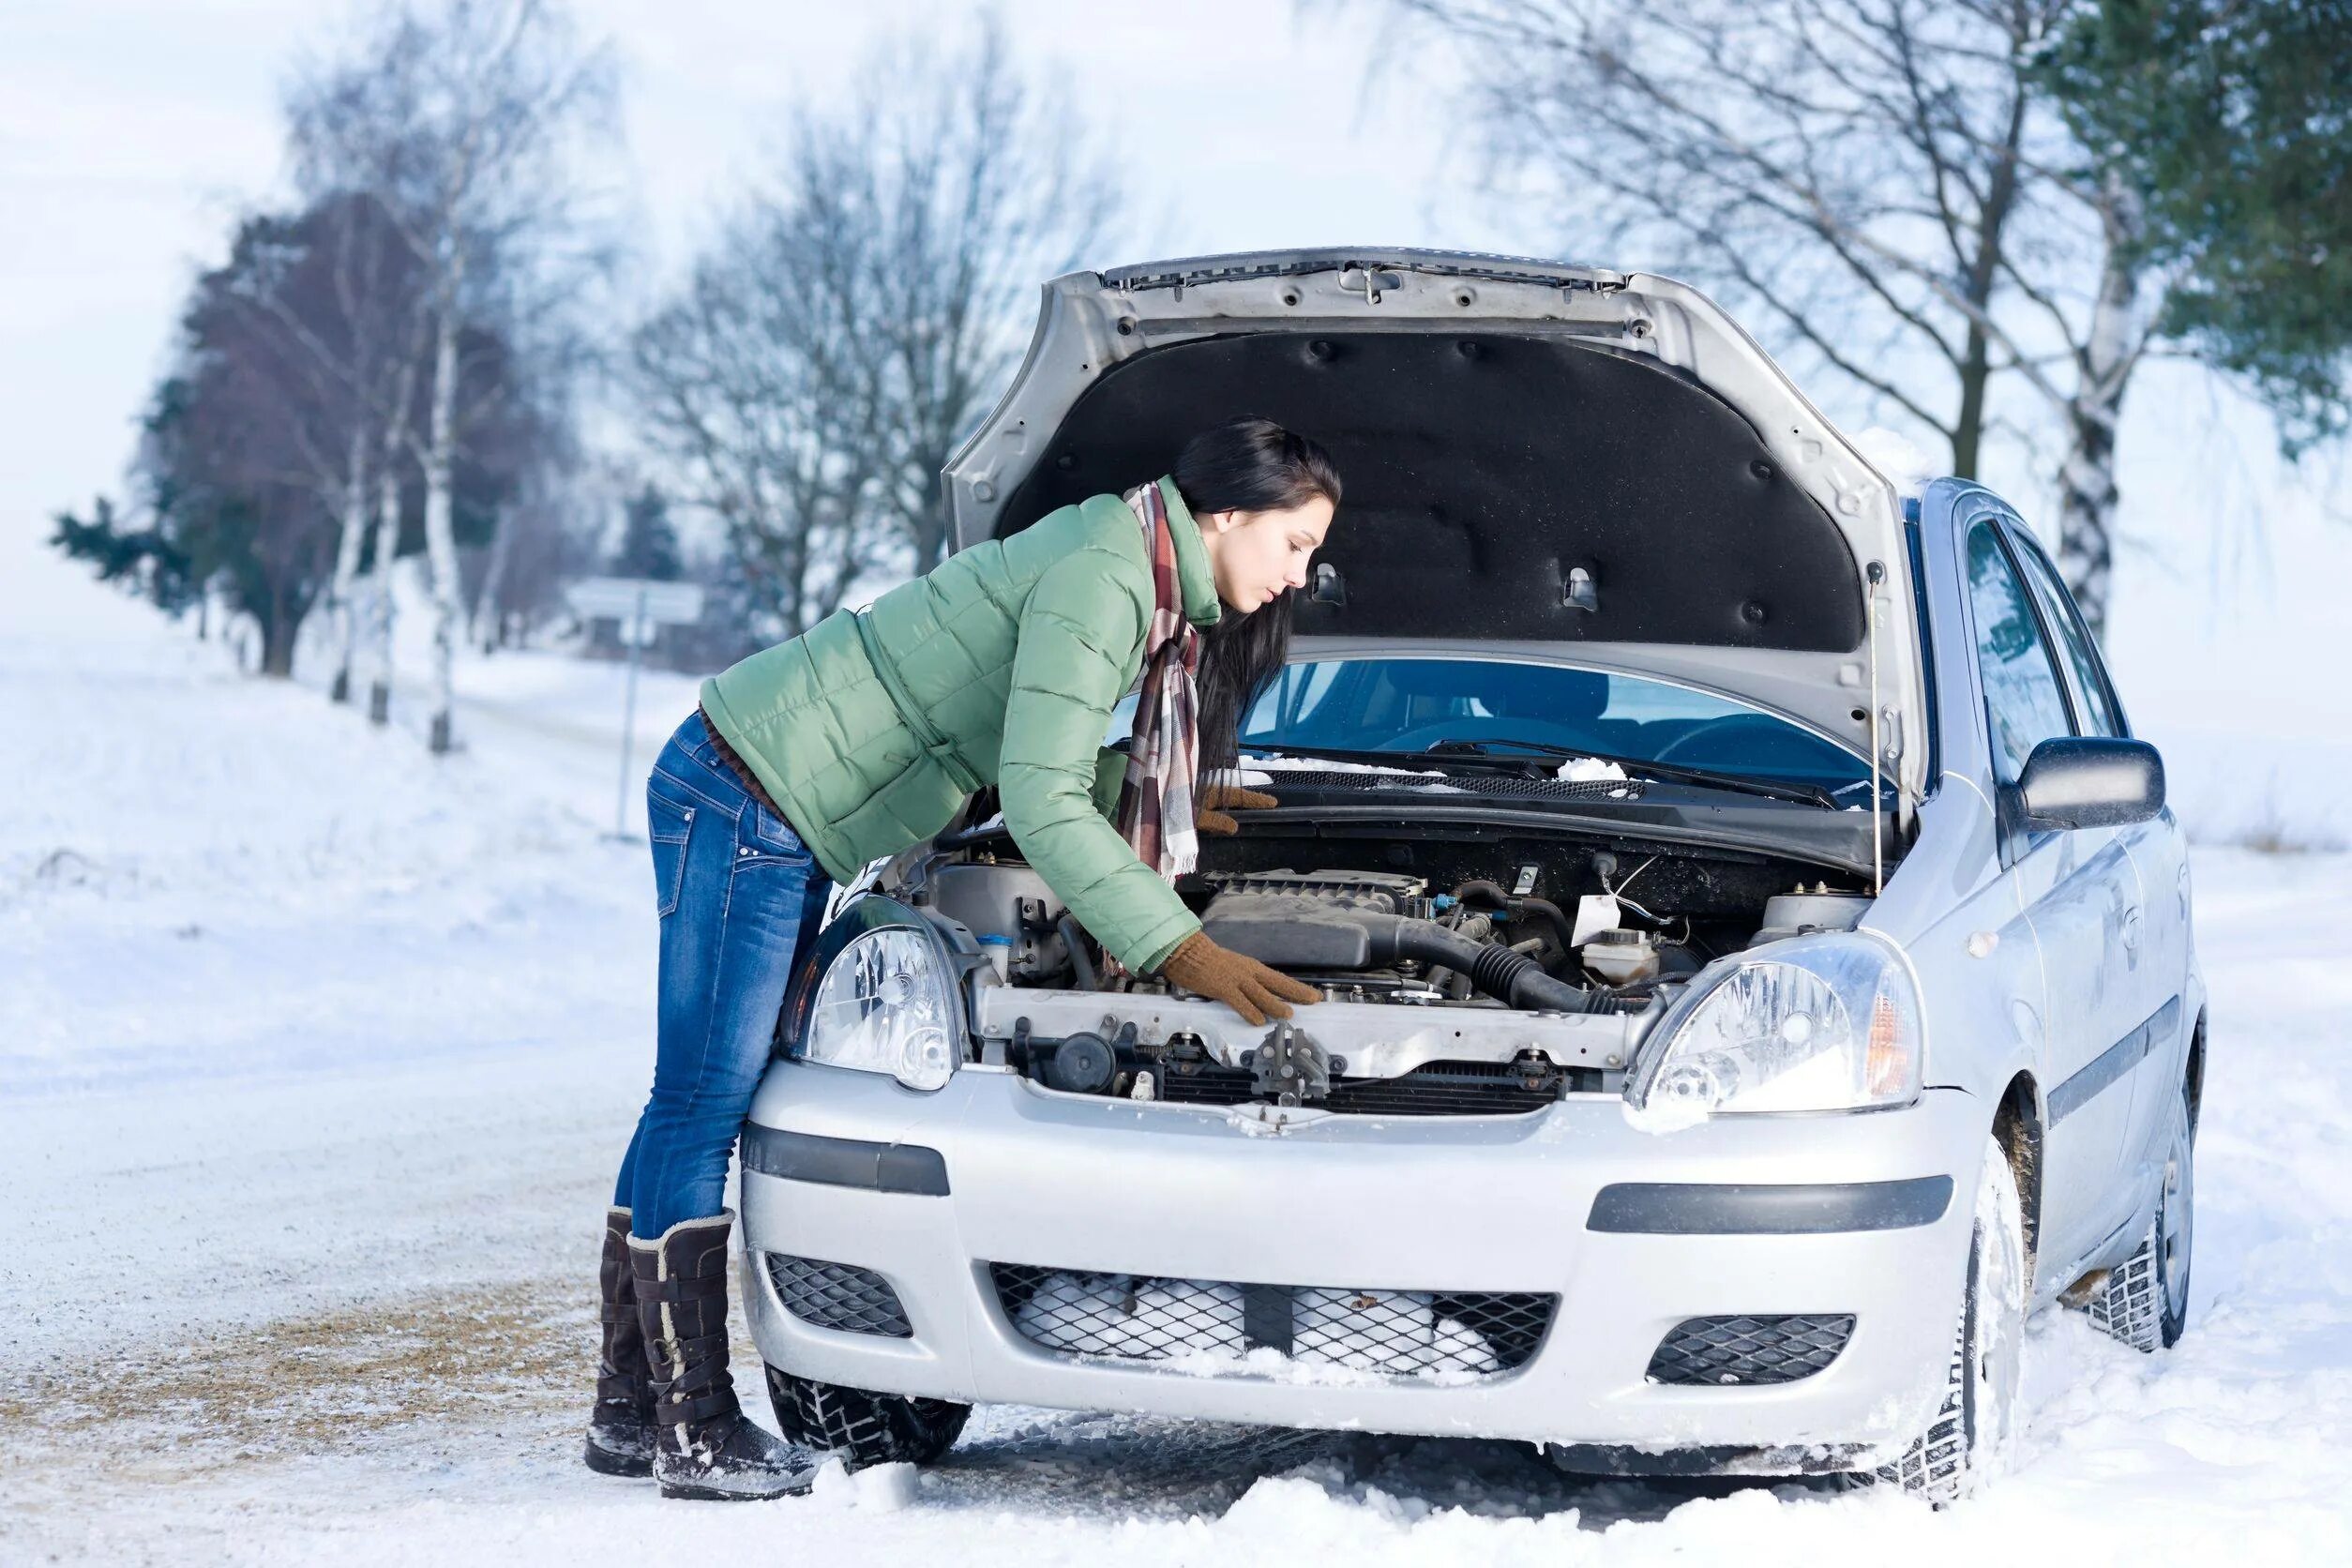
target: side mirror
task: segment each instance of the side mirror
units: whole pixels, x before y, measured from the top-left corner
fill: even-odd
[[[2036,745],[2015,787],[2019,822],[2031,831],[2052,831],[2129,825],[2153,819],[2165,806],[2165,781],[2162,759],[2155,747],[2142,741],[2103,737],[2060,737]]]

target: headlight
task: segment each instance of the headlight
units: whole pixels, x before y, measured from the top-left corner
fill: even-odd
[[[1859,933],[1823,933],[1773,943],[1679,1000],[1659,1026],[1663,1038],[1647,1055],[1624,1093],[1641,1122],[1662,1128],[1721,1114],[1864,1109],[1904,1105],[1917,1098],[1922,1079],[1922,1031],[1915,987],[1900,956],[1881,940]]]
[[[889,1074],[907,1088],[933,1092],[945,1085],[955,1067],[957,1014],[935,946],[926,932],[903,927],[884,927],[867,932],[849,942],[833,960],[820,981],[807,1018],[799,1052],[806,1060],[844,1067]]]

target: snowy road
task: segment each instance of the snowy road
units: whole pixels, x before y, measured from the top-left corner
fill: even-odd
[[[689,1561],[769,1554],[798,1562],[1681,1562],[2083,1561],[2352,1561],[2352,856],[2199,852],[2197,910],[2216,1021],[2200,1161],[2194,1324],[2177,1352],[2144,1359],[2060,1317],[2035,1325],[2019,1469],[1987,1494],[1938,1516],[1898,1499],[1804,1485],[1572,1482],[1510,1444],[1390,1441],[988,1411],[934,1473],[829,1474],[812,1499],[731,1509],[657,1504],[647,1485],[593,1477],[574,1458],[589,1375],[595,1227],[649,1063],[652,922],[641,847],[608,841],[611,760],[590,741],[615,705],[611,671],[521,659],[475,673],[494,694],[465,716],[470,753],[436,767],[403,732],[378,734],[309,691],[236,680],[176,631],[30,552],[0,565],[0,1188],[10,1218],[0,1285],[0,1561]],[[650,686],[645,731],[656,738],[688,699],[675,680]]]

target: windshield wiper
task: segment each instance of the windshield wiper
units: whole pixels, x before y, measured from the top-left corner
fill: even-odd
[[[1417,771],[1409,764],[1424,753],[1362,748],[1332,747],[1270,743],[1244,743],[1241,752],[1301,758],[1365,762],[1412,776]],[[1513,760],[1495,754],[1481,754],[1466,759],[1484,764],[1508,766]],[[1245,754],[1236,765],[1246,767],[1248,760]]]
[[[1516,747],[1560,759],[1585,759],[1617,764],[1632,774],[1658,780],[1727,790],[1838,809],[1840,804],[1829,791],[1817,785],[1763,780],[1546,743],[1512,738],[1496,740],[1453,739],[1438,742],[1425,749],[1425,756],[1459,750],[1481,756],[1505,756],[1500,747]]]

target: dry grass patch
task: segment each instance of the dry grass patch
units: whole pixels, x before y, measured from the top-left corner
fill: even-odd
[[[199,1340],[132,1349],[64,1366],[23,1368],[0,1387],[0,1429],[13,1434],[0,1459],[0,1477],[8,1477],[33,1456],[70,1455],[80,1476],[152,1483],[188,1480],[263,1459],[347,1455],[400,1436],[496,1425],[549,1432],[584,1418],[593,1380],[594,1315],[582,1281],[565,1281],[373,1303],[327,1315],[227,1330]]]

